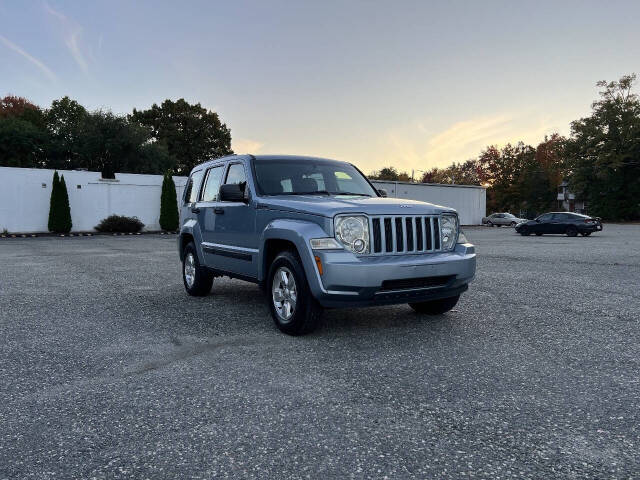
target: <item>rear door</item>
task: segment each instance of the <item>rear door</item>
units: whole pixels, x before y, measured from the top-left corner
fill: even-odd
[[[206,266],[216,269],[221,267],[219,259],[212,251],[209,245],[216,243],[216,238],[215,227],[217,219],[219,204],[219,191],[225,168],[225,162],[211,166],[206,172],[204,182],[195,210],[198,216],[198,222],[201,234],[201,244]]]
[[[258,265],[258,253],[259,241],[256,231],[256,209],[255,198],[247,181],[248,176],[247,165],[241,161],[229,163],[223,184],[245,184],[246,202],[219,202],[217,206],[219,212],[216,216],[215,231],[215,248],[217,257],[216,262],[222,270],[253,278],[257,277]]]
[[[550,225],[550,233],[557,234],[564,234],[569,223],[568,215],[564,213],[554,213]]]
[[[553,233],[551,224],[552,220],[552,214],[544,214],[538,218],[537,224],[534,228],[535,233],[541,233],[546,234]]]

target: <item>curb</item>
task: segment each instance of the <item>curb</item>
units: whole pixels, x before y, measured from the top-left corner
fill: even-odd
[[[0,239],[31,238],[40,238],[55,237],[59,238],[64,237],[83,237],[106,236],[131,236],[154,235],[175,235],[179,232],[149,231],[151,232],[131,232],[123,233],[101,232],[82,232],[62,234],[46,233],[32,233],[28,234],[8,233],[0,234]]]

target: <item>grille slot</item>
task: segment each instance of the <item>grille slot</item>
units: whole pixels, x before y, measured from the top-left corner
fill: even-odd
[[[417,253],[428,253],[441,250],[440,239],[440,224],[438,216],[377,216],[370,219],[370,241],[372,255]]]
[[[396,217],[395,220],[396,245],[396,251],[401,252],[404,250],[404,235],[402,217]]]
[[[433,221],[433,231],[438,233],[439,234],[433,236],[434,240],[434,249],[439,251],[440,247],[440,233],[439,218],[434,216]]]
[[[409,251],[413,251],[414,247],[414,243],[413,224],[414,219],[409,217],[408,216],[405,220],[406,230],[406,250]]]
[[[392,252],[394,249],[393,240],[392,225],[391,218],[384,218],[385,238],[386,252]]]
[[[420,278],[393,280],[386,280],[382,282],[381,291],[427,288],[434,288],[444,286],[450,282],[456,275],[450,275],[448,276],[441,276]]]
[[[382,242],[380,224],[380,219],[375,217],[372,221],[373,231],[373,249],[374,253],[378,253],[382,251]]]

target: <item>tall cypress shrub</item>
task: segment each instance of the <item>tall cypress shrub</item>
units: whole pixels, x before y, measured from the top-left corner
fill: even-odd
[[[66,184],[64,180],[64,176],[59,177],[56,170],[53,177],[51,197],[50,200],[50,207],[48,223],[48,228],[50,232],[59,233],[67,233],[71,231],[72,225],[68,193],[66,188]]]
[[[175,185],[170,171],[164,174],[162,187],[160,211],[160,226],[163,230],[172,231],[176,231],[178,228],[179,218]]]
[[[59,183],[59,177],[57,171],[54,171],[50,201],[50,206],[48,222],[48,230],[51,232],[57,232],[59,223],[58,218],[57,218],[59,209],[57,206],[59,202],[59,191],[60,187]]]
[[[62,174],[60,182],[61,208],[60,212],[61,222],[61,229],[62,233],[67,233],[71,231],[72,227],[72,220],[71,216],[69,198],[65,180]]]

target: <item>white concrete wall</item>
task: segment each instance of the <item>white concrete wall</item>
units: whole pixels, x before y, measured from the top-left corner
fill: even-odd
[[[72,231],[91,231],[105,217],[114,214],[138,217],[145,225],[145,230],[160,230],[159,222],[161,189],[163,177],[159,175],[116,174],[116,181],[102,180],[99,172],[73,171],[58,170],[58,174],[64,174],[69,196],[73,227]],[[52,181],[54,170],[0,167],[0,231],[5,229],[16,233],[47,232],[47,228]],[[173,177],[176,186],[177,196],[180,200],[187,177]]]
[[[385,189],[390,197],[402,198],[423,201],[456,209],[462,225],[481,225],[481,220],[486,214],[486,189],[478,186],[432,184],[379,181],[375,180],[371,182],[377,187]]]

